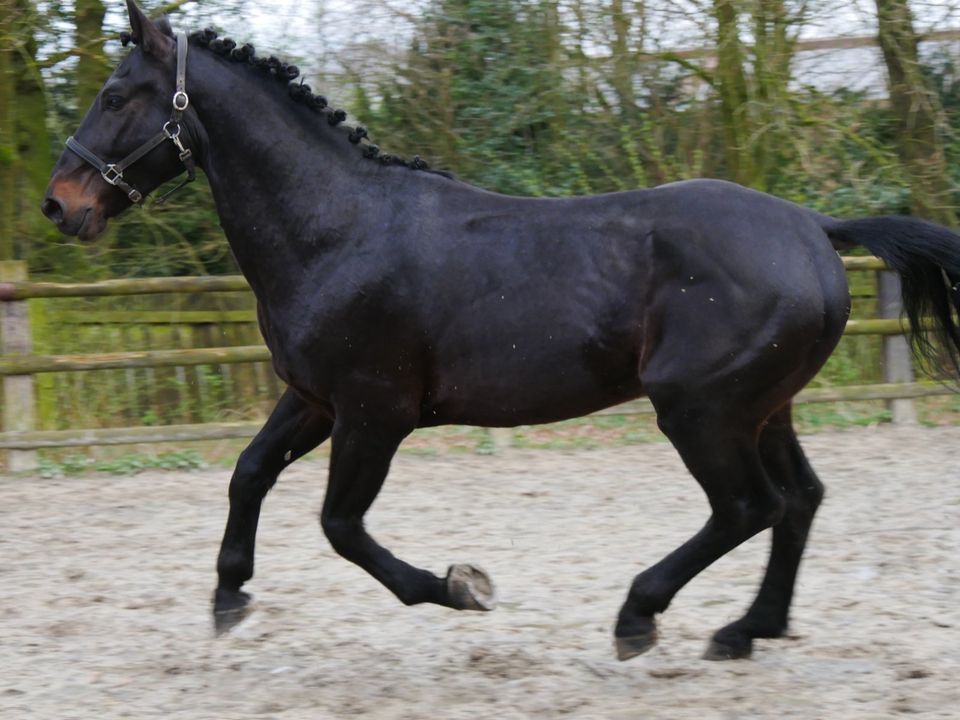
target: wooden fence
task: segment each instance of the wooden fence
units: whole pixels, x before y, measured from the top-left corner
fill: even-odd
[[[9,450],[7,466],[10,470],[32,469],[36,464],[36,449],[47,448],[252,437],[261,424],[266,403],[279,395],[280,385],[267,364],[271,355],[256,335],[254,302],[244,278],[237,276],[129,279],[69,284],[28,281],[24,262],[0,262],[0,370],[3,404],[0,450]],[[141,425],[133,414],[123,419],[125,427],[38,430],[38,375],[109,369],[121,371],[116,393],[136,394],[157,381],[157,374],[167,369],[179,386],[195,385],[201,402],[210,402],[212,382],[256,387],[260,403],[255,416],[222,423],[200,417],[198,422],[180,422],[164,425]],[[35,354],[29,303],[52,298],[98,298],[139,297],[163,295],[195,298],[226,293],[240,299],[230,307],[208,308],[89,310],[79,306],[58,310],[55,321],[59,327],[168,327],[174,325],[204,328],[203,332],[191,332],[191,345],[199,339],[201,347],[131,350],[98,347],[96,352],[64,354]],[[901,322],[898,278],[875,257],[844,258],[846,270],[876,274],[876,285],[855,295],[876,296],[876,317],[850,319],[845,332],[846,336],[869,335],[882,336],[883,383],[807,389],[798,396],[799,403],[863,400],[888,400],[895,423],[914,420],[913,398],[949,393],[942,385],[914,382],[910,353]],[[604,410],[597,414],[623,414],[652,411],[648,401],[640,400]],[[115,332],[104,342],[127,343],[130,333]],[[202,367],[219,368],[214,377],[199,372]],[[226,346],[214,342],[217,336],[235,341]],[[198,369],[192,383],[187,379],[187,368]],[[232,382],[232,374],[246,372],[242,382]],[[224,329],[232,324],[246,328],[245,333]],[[503,444],[504,434],[494,436],[495,443]],[[247,344],[235,344],[245,337]]]

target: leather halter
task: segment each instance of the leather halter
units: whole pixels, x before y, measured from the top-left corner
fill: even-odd
[[[195,179],[195,163],[190,149],[184,147],[180,138],[181,129],[180,122],[183,113],[189,105],[189,99],[185,89],[186,64],[188,45],[186,34],[181,31],[176,34],[177,54],[176,87],[172,102],[172,110],[170,118],[159,132],[117,163],[108,163],[84,146],[72,136],[67,139],[66,147],[98,170],[105,181],[123,191],[132,203],[142,205],[146,196],[124,180],[123,174],[128,168],[167,140],[173,142],[179,152],[179,158],[184,166],[188,177],[156,200],[156,204],[161,204],[174,192]]]

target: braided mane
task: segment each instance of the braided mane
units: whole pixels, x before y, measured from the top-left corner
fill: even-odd
[[[246,43],[239,47],[233,39],[218,37],[218,33],[209,28],[189,34],[191,41],[230,61],[248,64],[287,85],[291,99],[319,113],[330,126],[338,126],[346,120],[347,114],[344,110],[331,108],[323,95],[313,93],[311,87],[303,82],[292,82],[300,76],[299,68],[272,55],[268,57],[257,56],[253,44]],[[359,124],[353,127],[346,126],[350,131],[347,137],[349,142],[361,148],[362,157],[376,161],[385,166],[395,165],[437,174],[453,179],[452,173],[432,169],[418,154],[408,161],[400,156],[381,152],[379,147],[370,141],[367,129]],[[120,32],[120,39],[123,46],[136,41],[129,32]]]

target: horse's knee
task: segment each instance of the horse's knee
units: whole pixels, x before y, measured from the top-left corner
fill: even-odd
[[[346,518],[325,514],[321,514],[320,522],[322,530],[333,548],[338,554],[348,559],[355,554],[358,539],[363,533],[362,520],[354,518]]]
[[[254,500],[263,498],[276,482],[278,473],[275,469],[271,468],[260,453],[251,448],[247,448],[240,454],[229,485],[229,496],[232,501]]]

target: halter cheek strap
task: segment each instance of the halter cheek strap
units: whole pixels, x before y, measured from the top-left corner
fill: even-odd
[[[190,149],[184,147],[180,139],[182,115],[189,105],[189,98],[185,90],[188,43],[186,35],[182,30],[176,34],[177,54],[176,87],[173,95],[171,116],[160,131],[120,161],[115,163],[107,163],[71,136],[66,140],[66,147],[98,170],[105,181],[123,191],[133,204],[143,204],[145,195],[124,180],[123,174],[128,168],[164,142],[169,140],[177,147],[179,159],[184,165],[187,176],[183,181],[156,200],[156,204],[161,204],[174,192],[195,179],[195,162]]]

